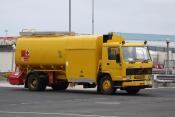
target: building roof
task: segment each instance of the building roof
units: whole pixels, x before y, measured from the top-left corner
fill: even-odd
[[[175,42],[175,35],[166,35],[152,34],[146,34],[132,33],[127,33],[117,32],[117,35],[121,35],[122,36],[127,40],[131,40],[144,41],[144,40],[151,41],[166,41],[167,40],[171,42]]]
[[[175,35],[167,35],[151,34],[146,34],[130,33],[124,33],[120,32],[116,33],[116,34],[124,37],[126,41],[127,40],[129,42],[144,42],[146,39],[148,43],[147,44],[150,50],[156,51],[160,51],[164,52],[167,51],[167,41],[170,42],[169,45],[169,50],[173,52],[174,54],[175,52]]]
[[[0,40],[17,40],[18,37],[15,37],[10,36],[6,37],[0,37]]]

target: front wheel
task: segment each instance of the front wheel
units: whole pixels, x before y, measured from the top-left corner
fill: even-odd
[[[113,94],[116,90],[113,85],[113,82],[110,76],[108,75],[104,75],[101,79],[99,85],[99,89],[102,94],[108,95]]]
[[[130,94],[136,94],[141,90],[139,89],[126,89],[127,93]]]

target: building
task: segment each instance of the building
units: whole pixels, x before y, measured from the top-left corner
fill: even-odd
[[[14,58],[14,50],[12,45],[15,44],[17,37],[0,37],[0,72],[6,72],[14,70],[14,65],[15,67],[14,63],[14,59],[11,58]]]

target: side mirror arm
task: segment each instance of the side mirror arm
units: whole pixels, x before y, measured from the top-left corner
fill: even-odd
[[[117,54],[116,57],[116,63],[120,63],[121,62],[120,58],[120,54]]]

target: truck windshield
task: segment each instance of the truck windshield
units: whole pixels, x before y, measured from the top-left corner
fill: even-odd
[[[137,46],[139,47],[133,46],[124,46],[126,47],[122,47],[124,60],[130,62],[142,62],[147,61],[151,59],[150,56],[149,52],[148,51],[147,47]]]

